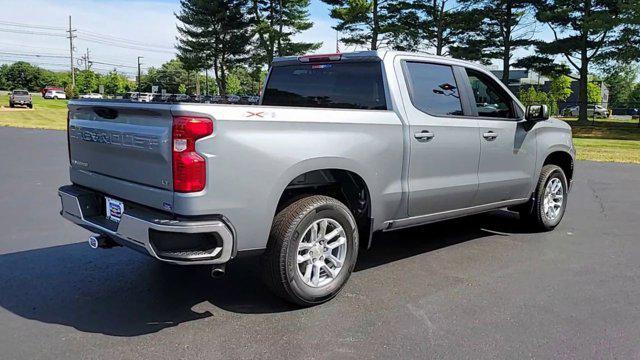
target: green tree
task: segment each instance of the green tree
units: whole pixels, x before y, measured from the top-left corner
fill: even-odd
[[[318,49],[323,43],[315,43],[294,41],[293,36],[313,27],[313,22],[309,20],[309,10],[310,0],[251,0],[249,10],[252,17],[253,28],[256,35],[254,58],[256,64],[269,66],[273,60],[274,56],[282,56],[302,54]]]
[[[518,94],[518,98],[525,106],[534,105],[546,105],[551,107],[552,102],[548,94],[542,91],[538,91],[534,86],[529,86],[531,87],[521,89]]]
[[[100,82],[100,75],[96,73],[91,70],[81,70],[76,72],[76,87],[75,89],[78,94],[83,94],[97,92]]]
[[[604,81],[609,90],[609,105],[614,108],[619,107],[626,107],[636,84],[636,80],[640,74],[638,65],[630,64],[621,63],[605,67],[604,73]]]
[[[391,30],[389,22],[391,17],[389,5],[395,0],[321,0],[325,3],[331,6],[330,16],[338,21],[338,24],[333,28],[339,31],[342,37],[340,41],[347,45],[363,46],[370,50],[377,50],[381,45],[385,45],[390,41],[389,37]]]
[[[477,11],[484,17],[474,33],[476,35],[470,38],[465,50],[471,53],[480,54],[481,59],[497,59],[502,61],[502,74],[501,79],[503,83],[508,84],[510,70],[514,53],[519,49],[529,46],[533,43],[533,37],[536,31],[535,20],[531,15],[532,11],[532,0],[461,0],[462,3]]]
[[[40,68],[23,61],[19,61],[5,67],[2,69],[4,86],[9,90],[18,89],[25,89],[31,91],[36,91],[40,90],[42,83],[41,79],[42,77],[42,72]]]
[[[548,25],[554,36],[553,40],[549,42],[538,42],[537,47],[542,54],[551,56],[562,55],[579,72],[579,104],[580,108],[579,122],[588,122],[587,114],[589,66],[595,61],[605,56],[611,58],[622,56],[629,56],[627,52],[621,51],[617,52],[613,51],[625,34],[631,33],[630,38],[638,29],[640,0],[615,1],[611,0],[537,0],[536,5],[538,10],[537,15],[538,20]]]
[[[173,59],[166,63],[162,64],[160,68],[150,68],[147,73],[147,74],[142,77],[141,83],[143,91],[150,92],[153,86],[158,86],[160,90],[164,90],[168,93],[176,93],[193,92],[195,89],[194,81],[189,78],[189,73],[184,67],[183,63],[177,59]],[[181,92],[181,86],[183,86],[183,92]]]
[[[180,0],[181,10],[176,16],[181,23],[177,26],[179,35],[177,49],[179,54],[178,58],[190,69],[208,69],[213,67],[216,83],[221,94],[227,94],[227,74],[230,68],[248,60],[247,49],[251,37],[249,20],[245,14],[248,10],[246,2],[242,0]]]
[[[555,115],[558,111],[558,102],[565,101],[570,97],[573,92],[571,88],[572,79],[565,75],[561,75],[551,79],[549,89],[549,98],[551,102],[551,113]]]
[[[633,108],[639,108],[640,110],[640,83],[636,83],[634,88],[629,97],[629,106]]]
[[[122,94],[132,90],[134,88],[132,83],[123,75],[119,74],[115,71],[111,71],[106,75],[102,76],[100,80],[100,84],[103,85],[105,94],[111,95]]]
[[[414,50],[423,48],[441,56],[450,55],[452,51],[467,34],[475,30],[480,20],[477,16],[476,12],[463,9],[453,0],[402,0],[388,4],[389,21],[388,25],[390,46],[398,50]]]
[[[595,83],[589,82],[587,86],[587,100],[589,104],[594,104],[598,103],[598,104],[602,102],[601,91],[601,87]]]

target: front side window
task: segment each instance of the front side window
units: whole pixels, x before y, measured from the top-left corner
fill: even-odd
[[[459,116],[463,114],[460,98],[460,93],[454,76],[452,66],[418,62],[406,62],[406,66],[408,86],[411,100],[415,107],[420,110],[431,115],[440,116],[455,115]]]
[[[479,117],[506,118],[516,118],[511,97],[495,81],[484,74],[471,69],[466,69],[473,93]]]

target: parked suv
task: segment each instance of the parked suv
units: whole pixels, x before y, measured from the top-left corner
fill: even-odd
[[[324,302],[334,297],[347,282],[360,252],[370,247],[373,232],[388,231],[504,208],[515,210],[526,223],[539,230],[551,230],[559,224],[564,215],[573,174],[574,152],[570,127],[564,122],[549,117],[546,105],[523,106],[495,76],[479,65],[454,59],[401,52],[375,51],[279,58],[272,63],[259,105],[172,103],[135,103],[86,99],[69,102],[70,185],[59,188],[63,217],[96,233],[88,241],[93,248],[126,245],[167,263],[186,265],[211,264],[214,277],[224,273],[226,264],[242,254],[260,254],[265,282],[278,295],[294,303],[306,306]]]
[[[46,92],[44,96],[45,99],[66,99],[66,94],[64,91],[58,90],[50,90]]]
[[[29,108],[33,108],[32,95],[26,90],[13,90],[9,96],[9,104],[10,108],[14,108],[17,105],[21,106],[25,106]]]

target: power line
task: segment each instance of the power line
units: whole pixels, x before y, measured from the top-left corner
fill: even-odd
[[[134,69],[137,68],[136,66],[119,64],[104,62],[92,60],[91,63],[95,64],[108,65],[117,67],[134,68]]]
[[[47,47],[30,45],[25,44],[21,44],[8,42],[4,42],[0,41],[0,44],[5,45],[19,47],[20,49],[25,48],[42,49],[47,50],[66,51],[66,49],[60,48]]]
[[[65,28],[63,27],[48,26],[42,25],[32,25],[16,22],[7,21],[3,20],[0,20],[0,25],[16,27],[23,28],[42,29],[55,30],[65,30]]]
[[[0,54],[7,55],[12,55],[20,57],[33,57],[54,58],[68,58],[70,57],[65,55],[49,54],[36,54],[20,53],[8,52],[0,51]]]
[[[79,34],[78,39],[86,41],[100,44],[110,46],[122,48],[143,51],[161,53],[174,54],[175,51],[155,49],[156,48],[150,48],[142,46],[125,44],[121,44],[113,41],[105,40],[94,38],[88,38]]]
[[[79,30],[79,34],[86,34],[87,37],[95,38],[107,41],[119,42],[131,45],[156,48],[168,50],[173,50],[173,49],[164,45],[155,44],[146,42],[138,41],[125,38],[102,34],[85,30]]]
[[[58,37],[66,37],[66,35],[62,34],[49,33],[33,31],[22,30],[16,29],[12,29],[0,28],[0,32],[16,33],[20,34],[37,35],[47,36]]]

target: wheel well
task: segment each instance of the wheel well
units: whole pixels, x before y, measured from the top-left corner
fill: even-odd
[[[292,203],[303,197],[310,195],[325,195],[335,198],[345,204],[351,211],[357,221],[360,237],[360,241],[361,245],[368,246],[370,236],[371,214],[370,193],[365,181],[357,174],[350,171],[339,169],[320,169],[307,172],[298,176],[289,183],[283,192],[280,198],[277,206],[276,213]]]
[[[561,151],[550,153],[545,160],[544,165],[551,164],[557,165],[564,171],[568,181],[572,180],[574,166],[572,157],[568,153]]]

